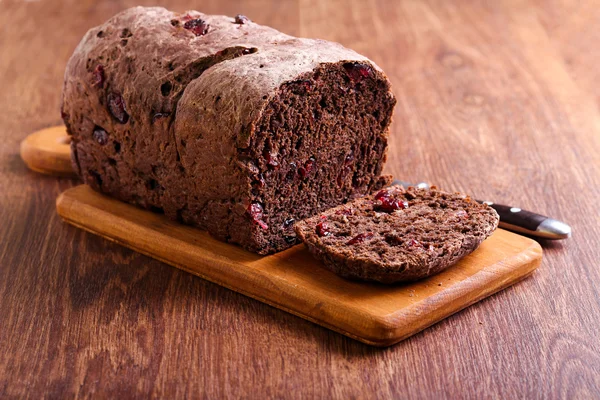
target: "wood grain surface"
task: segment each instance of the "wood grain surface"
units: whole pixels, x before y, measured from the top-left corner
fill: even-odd
[[[387,171],[407,180],[427,180],[438,185],[539,212],[572,224],[574,237],[564,242],[542,242],[545,260],[532,277],[469,308],[389,349],[375,349],[62,223],[54,210],[57,195],[78,182],[31,173],[19,158],[19,142],[31,132],[60,123],[59,96],[66,61],[85,31],[129,5],[158,3],[150,0],[0,0],[0,398],[244,397],[259,398],[598,398],[600,394],[600,115],[600,8],[596,0],[501,0],[497,1],[387,0],[246,0],[160,1],[174,10],[198,8],[207,13],[242,14],[291,34],[336,40],[374,59],[390,75],[398,101]]]
[[[205,232],[169,220],[166,216],[150,212],[97,193],[85,184],[64,191],[57,199],[57,213],[68,223],[203,278],[289,312],[365,343],[378,346],[389,346],[417,333],[452,314],[529,276],[540,264],[542,257],[542,247],[534,240],[500,229],[496,230],[476,251],[465,257],[452,267],[430,278],[402,285],[385,285],[351,281],[340,277],[327,270],[301,245],[264,257],[250,253],[237,246],[218,241]]]

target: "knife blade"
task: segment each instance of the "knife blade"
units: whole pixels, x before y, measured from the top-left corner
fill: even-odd
[[[556,240],[565,239],[571,237],[572,229],[568,224],[549,217],[519,208],[495,203],[491,201],[476,200],[477,202],[486,204],[495,209],[500,217],[499,225],[501,228],[535,237]],[[420,182],[415,184],[398,180],[394,180],[391,184],[398,184],[406,187],[411,186],[423,189],[429,189],[430,185],[425,182]]]

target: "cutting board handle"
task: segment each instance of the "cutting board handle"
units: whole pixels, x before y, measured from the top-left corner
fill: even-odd
[[[77,176],[71,165],[70,150],[70,136],[67,134],[65,126],[55,126],[35,132],[26,137],[21,143],[20,152],[21,157],[27,166],[32,170],[41,173],[55,176],[68,177],[75,177]]]

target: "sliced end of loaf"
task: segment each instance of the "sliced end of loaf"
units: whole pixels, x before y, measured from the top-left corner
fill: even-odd
[[[377,193],[325,212],[296,224],[296,231],[311,253],[324,262],[326,267],[336,273],[347,278],[388,283],[412,281],[435,274],[452,265],[478,247],[497,227],[499,218],[495,210],[486,205],[477,203],[466,196],[456,193],[452,194],[433,188],[429,190],[410,188],[406,190],[400,186],[392,186]]]

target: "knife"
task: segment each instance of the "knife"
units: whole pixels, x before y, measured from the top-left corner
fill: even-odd
[[[499,204],[489,201],[475,200],[480,203],[486,204],[495,209],[500,217],[499,226],[504,229],[536,237],[554,240],[570,238],[572,230],[570,226],[565,223],[536,213],[519,208]],[[415,184],[398,180],[394,180],[391,184],[398,184],[406,187],[411,186],[423,189],[430,189],[430,184],[423,182]]]

